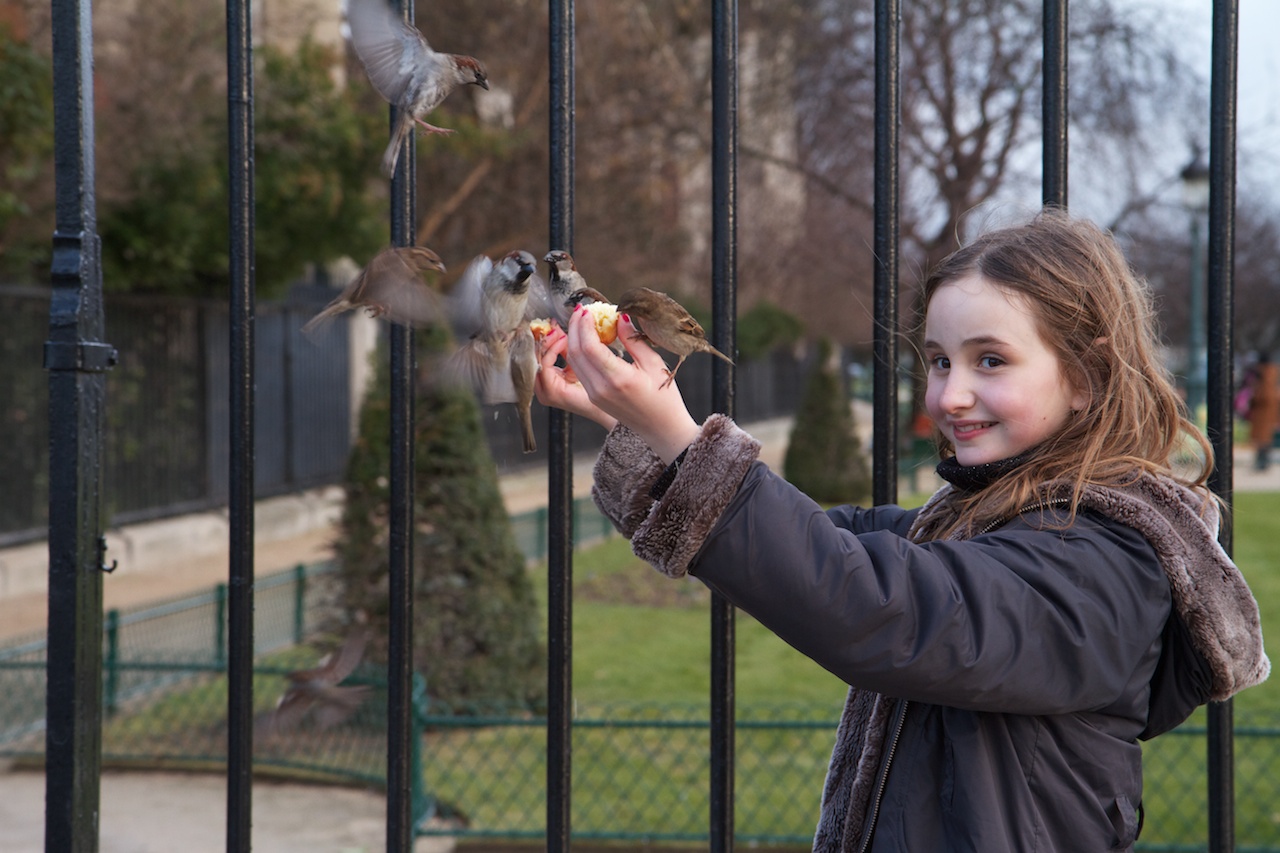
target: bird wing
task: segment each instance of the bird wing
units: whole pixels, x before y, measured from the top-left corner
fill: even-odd
[[[413,79],[415,69],[431,62],[435,53],[419,30],[406,22],[392,10],[386,0],[349,0],[347,13],[353,46],[365,67],[367,75],[377,91],[392,104],[398,104]]]
[[[532,273],[527,280],[528,294],[524,317],[525,324],[531,320],[555,316],[552,296],[547,281],[536,273]]]
[[[500,341],[491,341],[477,337],[468,341],[453,352],[443,366],[442,377],[447,384],[471,390],[484,404],[492,404],[516,401],[515,387],[510,375],[510,356],[508,346]]]
[[[361,301],[380,307],[389,320],[416,328],[438,325],[446,319],[448,312],[443,297],[422,279],[421,272],[407,263],[403,253],[393,248],[379,253],[367,266]]]
[[[492,260],[484,255],[478,255],[472,260],[454,285],[448,296],[448,312],[456,333],[461,340],[483,332],[485,324],[483,306],[483,283],[494,265]]]
[[[350,675],[356,668],[362,660],[368,637],[367,630],[359,629],[348,635],[340,649],[327,665],[330,683],[338,684]]]

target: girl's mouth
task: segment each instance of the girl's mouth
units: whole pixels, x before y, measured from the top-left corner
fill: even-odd
[[[954,437],[959,440],[975,435],[995,425],[994,422],[982,422],[978,423],[957,424],[952,427]]]

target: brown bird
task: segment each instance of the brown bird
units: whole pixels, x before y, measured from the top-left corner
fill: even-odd
[[[676,366],[668,370],[668,378],[662,387],[670,384],[683,361],[692,353],[703,352],[717,356],[730,364],[734,362],[709,343],[701,326],[686,309],[668,295],[645,287],[636,287],[623,294],[618,303],[618,313],[628,315],[633,322],[639,322],[639,337],[678,356]]]
[[[510,345],[510,376],[514,392],[514,402],[521,425],[523,438],[523,450],[527,453],[536,451],[537,447],[532,423],[531,406],[534,395],[534,386],[539,366],[536,344],[532,333],[527,326],[517,332]]]
[[[430,271],[445,272],[445,266],[436,253],[426,247],[392,247],[380,251],[338,296],[302,327],[303,334],[310,334],[335,316],[362,307],[373,317],[384,317],[390,321],[417,328],[443,322],[447,315],[443,297],[423,280],[423,274]]]
[[[548,291],[551,304],[551,317],[557,321],[562,328],[566,327],[570,315],[576,306],[585,301],[609,303],[608,299],[598,291],[588,286],[585,279],[577,269],[574,259],[568,252],[561,250],[551,250],[542,259],[551,266],[548,282]]]
[[[496,262],[484,255],[476,256],[450,292],[450,309],[457,338],[465,341],[449,358],[444,367],[444,378],[453,384],[471,388],[485,405],[510,402],[515,404],[524,430],[524,446],[526,453],[536,450],[531,424],[527,421],[537,365],[536,350],[529,327],[530,320],[547,316],[549,305],[546,282],[535,272],[536,260],[528,251],[514,250]]]
[[[338,651],[325,656],[315,668],[290,672],[286,676],[289,683],[265,727],[268,733],[283,732],[295,728],[310,714],[316,729],[327,729],[340,724],[352,716],[364,700],[370,689],[369,685],[339,686],[361,663],[368,637],[365,629],[359,629],[348,636]]]
[[[394,174],[400,150],[416,123],[430,133],[449,134],[455,131],[428,124],[423,118],[437,107],[458,87],[469,84],[489,89],[485,69],[474,57],[434,51],[422,33],[393,12],[387,0],[349,0],[348,13],[352,42],[375,89],[391,104],[398,108],[396,124],[382,161],[382,171],[388,179]]]

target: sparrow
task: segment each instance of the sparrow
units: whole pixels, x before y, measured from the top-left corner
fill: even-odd
[[[701,326],[686,309],[668,295],[645,287],[636,287],[623,294],[618,303],[619,313],[628,315],[633,322],[639,321],[639,338],[679,356],[676,365],[667,371],[668,377],[661,387],[665,387],[672,382],[677,370],[688,356],[696,352],[707,352],[731,364],[735,363],[709,343]]]
[[[550,308],[546,282],[536,274],[535,258],[528,251],[514,250],[495,263],[485,255],[476,256],[463,273],[450,295],[450,311],[458,338],[466,341],[449,357],[444,373],[456,383],[471,387],[485,404],[515,403],[524,426],[532,391],[532,376],[528,374],[530,357],[533,373],[538,367],[529,321],[546,315]],[[531,452],[536,449],[530,426],[525,434],[525,451]]]
[[[528,453],[536,451],[536,441],[532,423],[531,406],[534,395],[534,387],[539,365],[536,343],[533,335],[526,324],[515,335],[510,346],[510,376],[513,388],[514,402],[522,431],[524,452]]]
[[[550,304],[550,315],[562,329],[567,328],[568,318],[579,304],[597,302],[609,304],[609,299],[597,290],[587,285],[586,280],[577,269],[574,259],[568,252],[561,250],[552,250],[542,259],[550,265],[550,275],[548,281],[548,292]],[[620,340],[615,339],[609,346],[620,355],[625,355],[625,347]]]
[[[362,703],[370,689],[368,685],[340,686],[341,682],[354,671],[362,659],[368,638],[365,630],[361,629],[348,635],[342,646],[335,652],[325,656],[315,668],[295,671],[285,674],[289,683],[266,724],[268,733],[283,732],[297,727],[309,713],[317,729],[324,730],[340,724],[352,716]]]
[[[353,45],[374,88],[397,109],[396,123],[382,161],[382,171],[388,179],[394,174],[401,147],[416,123],[430,133],[451,134],[454,130],[433,126],[422,118],[440,105],[451,92],[462,85],[473,84],[488,90],[487,74],[481,63],[472,56],[442,53],[432,49],[424,35],[394,12],[386,0],[349,0],[347,11]]]
[[[336,298],[304,325],[301,331],[309,335],[336,315],[362,307],[373,317],[385,317],[390,321],[417,328],[433,324],[445,318],[446,310],[442,296],[424,281],[423,274],[430,271],[445,272],[445,265],[434,251],[425,247],[390,247],[379,252]]]
[[[598,291],[588,286],[585,279],[577,269],[573,258],[568,252],[561,250],[551,250],[542,259],[551,266],[548,281],[548,291],[551,304],[550,309],[551,316],[562,328],[566,328],[569,317],[576,306],[586,300],[608,303],[608,299]]]

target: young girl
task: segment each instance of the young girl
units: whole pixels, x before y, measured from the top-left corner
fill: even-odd
[[[827,774],[813,849],[824,851],[1130,851],[1141,828],[1142,771],[1139,741],[1171,729],[1207,700],[1221,700],[1267,677],[1255,599],[1216,540],[1218,508],[1204,486],[1211,462],[1184,473],[1172,461],[1189,438],[1210,454],[1206,439],[1182,417],[1176,392],[1157,358],[1150,298],[1109,236],[1091,224],[1047,211],[1025,225],[991,232],[942,262],[925,284],[924,354],[929,366],[926,405],[939,433],[943,487],[917,511],[891,506],[823,510],[756,459],[759,444],[723,415],[694,423],[659,355],[637,340],[628,317],[618,327],[634,363],[613,356],[580,312],[547,344],[537,385],[539,400],[592,418],[611,430],[595,468],[594,499],[648,562],[672,577],[691,573],[851,686]],[[564,354],[578,381],[554,365]]]

